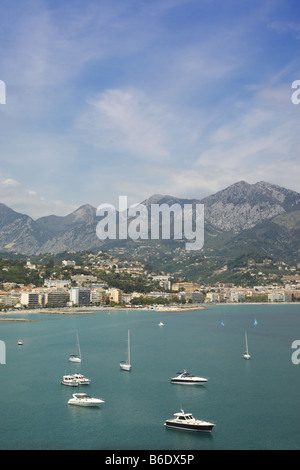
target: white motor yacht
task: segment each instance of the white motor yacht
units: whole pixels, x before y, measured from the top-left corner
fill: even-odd
[[[207,378],[202,377],[198,377],[194,375],[189,373],[185,370],[183,371],[185,372],[178,372],[176,376],[171,379],[171,383],[189,385],[201,385],[205,384],[208,380]]]
[[[195,431],[199,431],[210,432],[215,425],[215,424],[203,420],[195,419],[191,413],[185,413],[182,409],[181,412],[174,414],[174,418],[166,420],[164,424],[167,427],[182,430]]]
[[[20,346],[24,345],[23,344],[23,341],[19,339],[17,344]]]
[[[73,375],[69,374],[68,375],[64,375],[62,380],[61,383],[61,384],[69,386],[78,387],[79,385],[79,384],[78,380],[75,379]]]
[[[73,378],[77,381],[78,381],[79,385],[89,385],[91,381],[91,379],[87,378],[82,374],[78,373],[74,373],[76,374],[72,374]]]
[[[158,325],[159,326],[164,326],[164,323],[160,321]]]
[[[72,398],[68,400],[68,404],[73,405],[84,406],[93,407],[98,406],[103,403],[105,403],[105,401],[101,399],[97,398],[93,398],[90,396],[84,393],[75,393],[77,394],[73,394]]]

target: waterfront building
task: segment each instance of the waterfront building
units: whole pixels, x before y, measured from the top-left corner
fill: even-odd
[[[21,294],[20,302],[21,304],[30,308],[39,308],[44,306],[44,295],[43,293],[23,292]]]
[[[54,308],[57,307],[65,307],[70,299],[70,294],[67,292],[47,292],[49,293],[45,293],[45,306]]]
[[[85,306],[90,305],[90,290],[86,288],[79,287],[75,287],[70,289],[70,301],[72,301],[73,305]]]

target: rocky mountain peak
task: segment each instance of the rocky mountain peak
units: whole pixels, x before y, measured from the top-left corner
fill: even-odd
[[[165,203],[169,205],[177,203],[181,205],[194,202],[204,204],[205,227],[211,227],[213,231],[225,231],[233,233],[243,232],[280,215],[284,216],[299,213],[300,203],[300,194],[296,192],[262,181],[254,184],[250,184],[244,181],[240,181],[216,193],[201,200],[179,198],[168,195],[155,194],[142,203],[146,205]],[[34,221],[27,215],[18,213],[3,204],[0,204],[0,251],[15,251],[26,254],[48,252],[56,253],[70,250],[81,251],[100,247],[103,243],[96,237],[96,227],[98,220],[96,213],[96,208],[89,204],[85,204],[66,216],[58,216],[54,215],[43,217]]]
[[[262,181],[254,184],[249,184],[244,181],[240,181],[216,193],[201,200],[205,208],[205,217],[211,224],[223,230],[232,230],[237,232],[243,230],[251,228],[263,221],[285,212],[299,207],[300,201],[300,197],[299,193],[268,183]]]
[[[96,213],[96,208],[91,205],[87,204],[81,206],[69,215],[68,217],[73,217],[71,218],[75,221],[82,221],[88,219],[92,218],[90,217],[95,217]]]

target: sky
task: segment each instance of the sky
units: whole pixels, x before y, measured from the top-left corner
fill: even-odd
[[[0,8],[0,79],[5,85],[5,103],[0,103],[0,202],[35,219],[50,214],[65,215],[84,204],[98,205],[111,202],[118,209],[119,195],[126,195],[130,204],[139,203],[154,194],[167,194],[178,197],[201,199],[243,179],[251,184],[265,181],[300,192],[300,106],[292,102],[292,83],[300,78],[300,0],[121,0],[2,0]]]

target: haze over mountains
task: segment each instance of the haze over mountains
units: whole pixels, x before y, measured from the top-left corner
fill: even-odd
[[[200,200],[194,199],[184,199],[166,195],[154,195],[142,203],[148,206],[155,203],[171,205],[178,202],[181,206],[188,203],[199,203],[204,204],[205,216],[205,238],[203,252],[208,252],[217,256],[232,256],[236,253],[248,252],[252,250],[263,251],[270,255],[298,258],[299,254],[300,224],[300,194],[282,187],[265,182],[250,184],[240,181],[212,195]],[[96,226],[100,219],[96,215],[96,208],[88,204],[82,206],[66,216],[51,215],[34,220],[25,214],[21,214],[0,203],[0,251],[21,253],[26,255],[44,253],[58,253],[69,250],[76,251],[103,249],[107,244],[111,246],[113,241],[100,241],[96,235]],[[114,240],[116,244],[121,242],[124,246],[125,241]],[[144,239],[143,244],[148,242]]]

